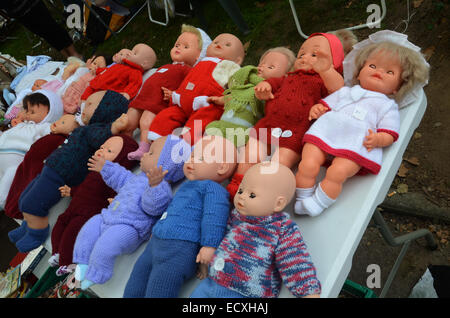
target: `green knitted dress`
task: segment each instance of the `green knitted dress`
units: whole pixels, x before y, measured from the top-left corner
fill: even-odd
[[[254,87],[264,79],[258,76],[256,67],[249,65],[242,68],[231,77],[228,83],[228,88],[223,94],[225,99],[224,112],[220,119],[212,122],[206,127],[206,134],[211,135],[220,135],[228,139],[234,143],[237,148],[243,146],[247,143],[249,136],[249,128],[253,127],[258,120],[262,117],[265,103],[255,98],[254,91]],[[232,128],[232,130],[229,129],[227,134],[227,128]]]

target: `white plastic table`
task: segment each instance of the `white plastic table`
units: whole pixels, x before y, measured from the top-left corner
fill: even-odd
[[[377,206],[382,203],[401,163],[403,154],[411,138],[414,131],[418,126],[428,105],[423,89],[416,102],[400,110],[401,124],[398,140],[384,151],[382,168],[378,175],[357,176],[350,179],[345,185],[336,203],[317,217],[301,216],[293,216],[293,201],[286,209],[301,228],[302,234],[317,270],[317,274],[322,286],[322,292],[321,297],[334,297],[338,296],[351,269],[353,256]],[[124,289],[135,262],[144,250],[147,243],[145,243],[132,254],[118,256],[115,264],[113,277],[105,284],[91,286],[91,290],[100,297],[122,297]],[[58,217],[68,206],[70,199],[65,197],[49,211],[49,222],[52,228]],[[184,284],[180,297],[188,297],[198,283],[199,279],[192,279]],[[283,286],[280,297],[292,297],[289,291]],[[35,272],[38,276],[42,275],[42,269],[48,267],[48,264],[41,264]],[[43,244],[50,253],[51,251],[50,238]],[[323,169],[318,178],[322,178],[324,174]]]

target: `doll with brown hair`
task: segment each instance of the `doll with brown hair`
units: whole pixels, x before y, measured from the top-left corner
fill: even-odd
[[[74,115],[65,114],[50,126],[50,133],[42,137],[32,144],[30,148],[25,155],[23,160],[16,170],[6,201],[4,210],[6,215],[12,218],[20,219],[24,218],[19,209],[18,204],[19,198],[22,192],[27,186],[41,171],[44,165],[45,160],[56,148],[60,146],[71,132],[79,126]]]
[[[207,36],[202,30],[189,25],[183,24],[181,28],[181,32],[170,52],[172,63],[161,66],[145,81],[139,93],[134,100],[130,102],[128,113],[129,125],[126,131],[131,135],[139,125],[140,133],[139,149],[129,154],[130,159],[134,159],[139,160],[144,153],[148,151],[150,144],[147,139],[149,128],[156,115],[162,110],[168,107],[169,103],[164,97],[162,86],[166,89],[173,90],[177,89],[187,74],[198,60],[204,57],[205,51],[202,47],[209,43],[206,38]]]
[[[226,234],[216,251],[209,265],[208,277],[199,284],[190,297],[236,298],[249,297],[257,298],[278,297],[282,282],[295,297],[318,297],[321,291],[321,285],[316,275],[316,271],[298,226],[284,210],[295,194],[295,177],[290,169],[275,162],[264,162],[253,166],[247,171],[234,198],[234,208],[231,212],[228,223]]]
[[[221,96],[231,76],[240,69],[240,66],[244,59],[245,53],[243,45],[237,37],[228,33],[224,33],[219,35],[207,46],[206,53],[206,57],[197,63],[188,74],[180,85],[175,91],[165,90],[165,94],[170,100],[170,106],[159,113],[153,120],[149,130],[148,139],[153,140],[166,135],[173,133],[175,129],[185,127],[181,133],[188,143],[192,145],[201,138],[207,125],[212,121],[219,119],[223,112],[223,106],[215,104],[207,100],[211,96]]]
[[[224,105],[224,113],[219,120],[211,122],[206,128],[206,133],[210,135],[221,135],[233,141],[238,149],[247,143],[249,130],[263,115],[264,111],[264,102],[255,97],[254,87],[265,79],[281,77],[291,70],[295,60],[295,55],[291,50],[285,47],[275,47],[264,52],[257,67],[250,65],[245,66],[232,75],[228,83],[228,89],[224,91],[223,96],[212,96],[208,100],[218,105]]]
[[[417,87],[422,87],[428,80],[428,66],[419,49],[407,41],[402,34],[390,31],[383,31],[371,38],[382,38],[374,43],[367,42],[359,47],[354,56],[354,72],[353,80],[354,86],[350,87],[346,86],[322,100],[311,108],[309,120],[317,119],[305,135],[301,161],[298,167],[297,180],[297,195],[295,209],[296,214],[319,215],[322,211],[334,203],[339,195],[346,180],[358,173],[363,174],[368,173],[377,174],[381,168],[383,148],[390,146],[398,138],[400,125],[399,106],[405,95]],[[328,154],[334,157],[323,180],[315,187],[317,175]]]
[[[141,244],[149,239],[154,225],[166,209],[172,199],[172,184],[184,178],[183,169],[183,163],[190,153],[190,147],[178,147],[182,140],[177,137],[167,136],[152,143],[149,151],[141,159],[140,163],[141,173],[135,174],[116,163],[105,160],[102,156],[94,155],[89,161],[89,170],[100,172],[105,183],[118,193],[112,202],[98,214],[89,219],[77,236],[73,252],[73,262],[77,264],[75,279],[81,282],[81,288],[85,289],[94,284],[103,284],[113,276],[114,263],[117,256],[134,252]]]
[[[152,236],[146,248],[136,262],[124,291],[124,297],[177,297],[184,281],[194,276],[197,268],[196,263],[200,263],[203,268],[207,266],[224,235],[230,207],[228,192],[219,184],[232,175],[236,165],[236,149],[230,141],[220,136],[205,136],[196,143],[190,157],[185,163],[183,169],[184,174],[188,180],[179,187],[166,211],[157,222],[153,228]]]
[[[265,159],[265,155],[269,153],[270,146],[276,149],[271,159],[277,161],[286,166],[292,168],[299,162],[302,146],[301,141],[310,124],[308,119],[309,109],[322,98],[342,87],[345,83],[342,74],[342,64],[344,57],[344,47],[340,39],[336,35],[329,33],[314,33],[300,46],[294,66],[294,71],[289,73],[284,77],[272,78],[259,83],[255,88],[255,97],[266,102],[264,117],[258,121],[251,131],[249,140],[245,149],[244,159],[240,161],[236,172],[227,188],[232,197],[235,194],[246,170],[256,163]]]
[[[53,151],[47,158],[40,174],[28,184],[27,188],[23,191],[19,200],[19,209],[23,214],[25,220],[20,228],[9,232],[9,237],[21,252],[27,252],[39,246],[47,239],[50,228],[48,224],[48,214],[51,207],[61,200],[59,188],[64,185],[75,186],[80,184],[88,173],[87,162],[91,155],[110,137],[121,132],[126,126],[123,116],[128,107],[128,101],[120,94],[113,91],[101,91],[91,95],[86,102],[86,105],[81,116],[84,125],[77,128],[71,133],[62,146]],[[37,206],[36,201],[42,203]]]
[[[156,61],[156,55],[153,49],[149,46],[143,43],[140,43],[135,45],[126,58],[122,60],[122,63],[117,63],[99,73],[90,81],[88,86],[83,93],[81,97],[82,101],[86,100],[93,93],[104,90],[111,90],[119,93],[129,100],[134,98],[137,94],[142,84],[142,73],[152,68]]]
[[[81,97],[85,90],[88,86],[90,81],[95,78],[96,75],[104,71],[106,67],[109,62],[109,57],[102,55],[94,55],[86,65],[88,72],[78,78],[78,80],[71,82],[69,86],[65,90],[62,96],[62,99],[65,113],[73,114],[77,112],[81,105]]]
[[[116,196],[116,192],[105,183],[100,173],[96,171],[90,171],[84,180],[80,185],[73,187],[65,185],[60,188],[62,197],[71,197],[70,203],[66,210],[59,216],[52,230],[51,236],[52,250],[52,256],[48,262],[53,266],[62,266],[58,269],[57,274],[63,274],[68,272],[67,267],[73,263],[72,258],[74,245],[78,234],[84,224],[92,217],[100,213],[102,209],[109,205],[108,199]],[[101,157],[111,162],[115,162],[126,169],[131,171],[137,163],[137,161],[130,161],[127,157],[128,152],[135,150],[138,146],[135,140],[128,136],[121,134],[109,138],[94,154],[94,156]]]

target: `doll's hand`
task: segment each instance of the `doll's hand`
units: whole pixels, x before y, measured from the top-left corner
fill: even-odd
[[[312,68],[316,73],[320,74],[328,70],[333,67],[332,62],[332,57],[329,55],[321,51],[314,52],[316,53],[317,58],[314,64],[312,64]]]
[[[149,185],[152,187],[154,187],[158,185],[163,181],[164,177],[168,172],[168,170],[163,171],[162,168],[162,166],[158,167],[155,166],[154,168],[150,168],[150,171],[146,173],[147,176],[149,181]]]
[[[207,277],[208,275],[208,265],[204,264],[199,264],[197,271],[197,275],[196,273],[197,278],[201,280]]]
[[[274,95],[272,93],[272,89],[271,85],[267,82],[265,81],[263,81],[261,82],[255,86],[254,91],[255,89],[255,97],[260,100],[266,100],[273,99],[274,97]]]
[[[225,104],[224,97],[225,96],[211,96],[207,98],[207,102],[209,103],[213,103],[217,105],[223,105]]]
[[[65,185],[61,187],[59,187],[60,194],[61,192],[61,197],[70,197],[71,192],[71,188],[69,186]]]
[[[212,259],[214,255],[216,248],[206,246],[202,246],[204,247],[201,247],[199,252],[197,255],[196,259],[196,263],[198,263],[208,265]]]
[[[163,98],[164,101],[169,101],[172,95],[172,91],[164,87],[161,87],[161,88],[163,92],[164,97]]]
[[[318,119],[321,116],[328,111],[328,108],[321,104],[316,104],[312,106],[310,110],[308,120],[310,121],[314,119]]]
[[[123,92],[123,93],[120,94],[122,95],[128,100],[130,100],[130,97],[128,93]]]
[[[363,141],[363,146],[366,147],[367,151],[369,152],[374,148],[378,147],[378,134],[373,132],[370,128],[368,131],[369,134],[365,137],[364,143]]]
[[[106,161],[106,159],[102,156],[98,155],[94,155],[90,158],[89,159],[87,164],[88,166],[88,170],[93,171],[100,172],[102,169]]]
[[[108,198],[107,200],[110,205],[114,200],[114,198]]]
[[[127,127],[128,122],[128,118],[127,114],[124,113],[117,119],[112,123],[111,127],[111,131],[113,135],[120,133],[123,130]]]

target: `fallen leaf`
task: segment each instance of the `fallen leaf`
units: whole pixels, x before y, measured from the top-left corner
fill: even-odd
[[[407,176],[406,175],[408,171],[408,170],[402,163],[399,169],[397,174],[398,176],[403,178]]]
[[[442,123],[440,122],[436,122],[434,125],[435,128],[442,126]]]
[[[415,132],[414,137],[414,139],[418,139],[422,137],[422,134],[418,132]]]
[[[404,183],[402,183],[397,186],[397,193],[403,194],[404,193],[408,193],[408,185]]]
[[[416,157],[413,157],[409,158],[404,158],[404,162],[405,161],[415,166],[419,166],[419,159]]]
[[[353,1],[351,0],[346,4],[348,5],[345,5],[345,8],[349,8],[351,5]]]
[[[431,46],[429,47],[423,51],[423,54],[427,62],[430,59],[434,52],[436,47],[435,46]]]
[[[260,2],[256,1],[255,4],[255,6],[259,8],[263,8],[266,4],[264,2]]]
[[[422,4],[423,0],[416,0],[414,1],[413,2],[413,7],[416,8],[417,8]]]
[[[244,46],[244,50],[246,53],[251,43],[251,41],[247,41],[244,45],[243,48]]]

